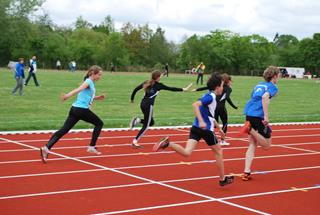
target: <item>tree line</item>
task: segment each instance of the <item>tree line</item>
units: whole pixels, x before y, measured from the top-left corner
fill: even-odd
[[[194,67],[201,62],[205,63],[207,72],[215,71],[226,72],[237,75],[258,74],[269,65],[292,67],[303,67],[314,74],[320,73],[320,33],[315,33],[312,38],[305,38],[301,40],[292,35],[276,35],[273,42],[258,34],[243,36],[237,33],[226,30],[214,30],[203,36],[195,35],[188,37],[182,42],[178,44],[167,40],[165,36],[165,32],[160,26],[155,30],[151,29],[148,24],[136,25],[129,22],[124,24],[119,30],[115,30],[113,17],[107,15],[99,25],[93,25],[81,16],[75,20],[74,26],[70,27],[59,26],[53,23],[48,14],[35,16],[34,12],[42,6],[44,0],[0,0],[0,65],[4,66],[11,60],[15,60],[20,57],[28,58],[35,54],[38,58],[40,67],[47,68],[54,68],[57,60],[61,60],[63,68],[67,68],[70,61],[75,60],[79,69],[86,69],[89,65],[97,64],[108,70],[112,62],[120,71],[148,71],[154,69],[162,69],[164,64],[168,63],[171,70],[182,71]]]

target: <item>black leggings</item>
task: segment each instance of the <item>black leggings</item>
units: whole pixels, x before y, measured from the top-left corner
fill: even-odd
[[[100,118],[89,109],[75,107],[71,107],[68,117],[65,122],[61,129],[54,133],[46,145],[48,149],[51,149],[56,142],[63,136],[80,120],[82,120],[90,123],[94,125],[95,125],[93,132],[91,141],[90,146],[95,146],[100,133],[103,126],[103,123]]]
[[[141,120],[141,122],[143,125],[135,139],[138,140],[141,138],[141,137],[145,132],[148,128],[149,126],[153,126],[154,125],[153,112],[153,105],[148,104],[144,103],[141,103],[140,107],[143,113],[144,117],[145,118]]]
[[[39,86],[39,84],[37,80],[36,75],[33,71],[30,71],[25,83],[25,85],[28,85],[28,83],[31,77],[32,77],[36,86]]]
[[[227,111],[225,107],[220,107],[222,108],[217,108],[215,111],[215,119],[218,123],[219,121],[219,116],[221,120],[223,125],[222,129],[225,134],[227,133],[228,120],[228,116]]]
[[[201,79],[201,86],[203,83],[203,74],[202,73],[198,73],[197,82],[196,81],[197,85],[200,79]]]

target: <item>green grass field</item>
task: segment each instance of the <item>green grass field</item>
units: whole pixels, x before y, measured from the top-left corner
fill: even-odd
[[[37,76],[41,86],[35,87],[32,79],[28,87],[24,87],[24,96],[14,96],[10,94],[15,84],[12,72],[5,69],[0,69],[0,98],[1,102],[0,111],[0,131],[14,130],[57,129],[62,125],[68,113],[70,107],[75,98],[73,98],[63,103],[59,100],[61,93],[70,91],[78,86],[82,81],[84,74],[83,70],[72,73],[65,71],[38,71]],[[122,127],[128,127],[128,123],[133,116],[141,116],[139,105],[143,95],[143,91],[138,92],[134,104],[130,104],[129,100],[132,90],[143,81],[149,78],[150,74],[144,73],[120,73],[112,74],[105,72],[101,80],[96,83],[97,94],[105,93],[107,98],[103,101],[96,101],[91,109],[104,120],[105,128]],[[279,95],[272,99],[270,106],[270,121],[275,122],[320,121],[320,83],[314,80],[307,80],[281,79],[278,85],[279,89]],[[157,96],[154,114],[156,126],[173,125],[190,125],[193,121],[194,117],[191,105],[193,101],[199,98],[204,92],[190,92],[186,93],[178,92],[169,92],[163,91]],[[229,123],[240,123],[244,121],[243,108],[250,95],[252,88],[263,78],[255,77],[238,77],[234,76],[232,99],[239,109],[235,110],[228,106],[229,119]],[[170,74],[169,78],[163,77],[161,81],[170,86],[183,87],[187,86],[191,82],[195,83],[196,76],[177,74]],[[91,128],[92,126],[86,123],[81,122],[75,128]]]

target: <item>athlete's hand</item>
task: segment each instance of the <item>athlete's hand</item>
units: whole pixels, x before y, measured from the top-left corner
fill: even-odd
[[[68,99],[69,98],[68,94],[61,94],[60,98],[62,102]]]
[[[199,124],[200,128],[205,129],[207,126],[205,122],[203,121],[199,122]]]
[[[96,100],[104,100],[105,98],[105,94],[101,94],[103,95],[96,96],[95,99]]]
[[[184,93],[185,91],[189,91],[192,85],[192,83],[190,83],[187,87],[183,88]]]
[[[219,128],[219,132],[221,137],[221,139],[225,139],[225,134],[221,128]]]
[[[268,125],[269,124],[269,120],[268,117],[265,116],[263,121],[261,122],[265,125]]]

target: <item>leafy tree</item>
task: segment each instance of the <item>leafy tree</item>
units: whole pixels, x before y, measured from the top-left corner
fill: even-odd
[[[113,33],[115,31],[114,22],[110,15],[108,15],[100,25],[96,26],[93,27],[94,32],[95,31],[104,33],[108,35],[111,33]]]
[[[92,28],[92,24],[90,23],[81,16],[79,16],[76,21],[75,24],[76,29],[80,29],[82,28],[86,29],[90,29]]]

